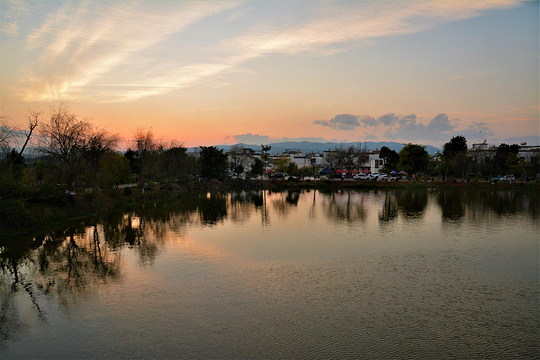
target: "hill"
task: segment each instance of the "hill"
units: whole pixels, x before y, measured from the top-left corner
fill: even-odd
[[[341,147],[346,148],[353,146],[366,146],[367,150],[373,151],[374,150],[380,149],[385,146],[398,152],[403,148],[405,144],[394,142],[350,142],[346,143],[330,142],[314,142],[302,141],[300,142],[279,142],[267,144],[271,146],[271,153],[276,154],[291,150],[300,150],[304,153],[308,153],[312,152],[319,153]],[[261,149],[261,145],[238,143],[237,145],[258,151]],[[442,149],[440,149],[430,145],[426,145],[426,149],[431,156]],[[235,145],[216,145],[217,148],[227,151]],[[196,148],[189,148],[189,151],[195,151],[199,149],[198,147]]]

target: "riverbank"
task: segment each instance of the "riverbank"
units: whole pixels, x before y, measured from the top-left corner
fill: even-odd
[[[188,192],[199,191],[219,192],[268,190],[275,191],[300,191],[306,189],[317,189],[322,191],[384,189],[430,189],[445,188],[491,190],[507,190],[536,191],[540,190],[540,184],[531,182],[501,183],[454,181],[449,182],[435,181],[399,181],[395,182],[377,181],[329,180],[254,180],[230,179],[222,182],[212,181],[194,181],[180,185],[176,184],[163,184],[145,188],[139,187],[129,187],[80,193],[58,195],[51,200],[44,200],[36,201],[31,199],[23,200],[12,199],[0,200],[0,239],[8,237],[38,229],[99,216],[115,210],[128,209],[132,206],[149,202],[164,202]]]

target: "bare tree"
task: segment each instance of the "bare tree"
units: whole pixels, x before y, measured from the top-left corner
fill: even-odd
[[[93,128],[89,134],[85,142],[84,147],[85,158],[89,161],[91,165],[96,166],[98,165],[99,161],[105,153],[112,151],[116,148],[119,138],[117,134],[111,134],[103,129]]]
[[[0,117],[0,147],[5,154],[6,154],[11,150],[13,138],[14,136],[12,127],[8,125],[7,120],[8,122],[8,118],[4,116]]]
[[[230,169],[238,174],[242,173],[250,162],[250,157],[246,153],[244,148],[240,145],[235,145],[230,148],[228,153],[229,157]]]
[[[354,165],[357,169],[361,169],[364,165],[365,163],[369,161],[369,154],[365,142],[363,148],[361,144],[358,145],[358,147],[354,148],[354,156],[355,162],[354,160]]]
[[[150,128],[147,132],[143,129],[139,128],[136,132],[135,138],[136,146],[136,151],[142,155],[143,153],[155,150],[157,148],[157,144],[154,138],[153,132]]]
[[[38,148],[41,153],[50,157],[53,161],[55,166],[59,169],[66,184],[70,189],[76,174],[76,165],[80,159],[80,155],[85,147],[89,135],[92,129],[92,125],[88,121],[79,119],[77,115],[70,113],[66,106],[63,104],[57,108],[53,106],[50,110],[51,114],[49,123],[46,123],[41,126],[41,146]]]
[[[28,117],[27,115],[28,125],[28,131],[25,131],[25,137],[26,137],[25,141],[18,154],[18,157],[22,157],[22,155],[26,147],[32,136],[34,130],[38,125],[39,118],[41,114],[41,111],[35,111],[31,110],[30,109]]]

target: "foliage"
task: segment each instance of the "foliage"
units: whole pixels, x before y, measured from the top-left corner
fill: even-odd
[[[443,149],[443,154],[442,154],[444,170],[444,178],[446,178],[449,173],[458,176],[464,177],[469,160],[466,156],[467,150],[467,142],[466,138],[460,135],[458,136],[452,137],[450,141],[444,144]]]
[[[456,136],[452,137],[450,141],[444,144],[443,149],[443,156],[447,158],[453,158],[456,154],[461,153],[466,153],[467,151],[467,142],[466,138],[460,135],[461,136]]]
[[[271,146],[270,145],[264,146],[266,145],[261,145],[261,159],[264,165],[264,168],[263,175],[265,170],[266,172],[266,166],[268,165],[269,155],[270,157],[269,151],[271,150]]]
[[[304,166],[298,169],[298,175],[302,176],[303,177],[313,176],[314,174],[314,170],[312,166]]]
[[[275,172],[286,172],[289,162],[289,158],[285,157],[281,157],[278,159],[274,160],[273,164],[273,168]]]
[[[110,188],[117,184],[127,183],[132,181],[131,170],[129,166],[129,161],[123,155],[113,152],[105,153],[99,164],[98,185],[102,188]]]
[[[227,170],[228,166],[227,161],[227,154],[224,153],[223,150],[217,148],[213,146],[201,146],[200,158],[199,158],[201,169],[201,176],[208,179],[215,179],[222,180],[227,177]]]
[[[398,166],[400,169],[405,171],[411,174],[427,171],[429,159],[429,155],[424,146],[409,143],[400,150],[399,156],[400,160]]]
[[[263,161],[258,158],[255,158],[252,165],[250,170],[250,174],[253,176],[259,176],[264,174],[265,166]]]
[[[20,200],[8,199],[10,200],[0,200],[0,229],[13,229],[24,228],[32,225],[34,221],[30,214],[26,211],[24,203]]]
[[[197,171],[192,161],[193,159],[187,155],[185,147],[175,146],[164,151],[161,155],[161,167],[160,172],[162,172],[167,180],[182,180],[187,179],[190,175],[194,175]]]
[[[510,155],[513,154],[518,155],[520,147],[516,144],[510,145],[503,143],[497,147],[496,153],[494,158],[494,162],[495,168],[498,173],[505,174],[509,172],[511,167],[516,161],[511,159],[508,161]]]
[[[379,156],[379,157],[383,159],[384,161],[383,171],[387,173],[388,173],[395,169],[397,166],[399,162],[399,156],[397,152],[385,146],[383,146],[380,151]]]
[[[293,162],[289,162],[285,171],[288,175],[292,175],[294,176],[298,175],[299,170],[297,164]]]

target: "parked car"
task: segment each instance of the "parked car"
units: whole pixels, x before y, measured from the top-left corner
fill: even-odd
[[[387,180],[388,177],[387,174],[383,174],[385,173],[381,174],[377,177],[377,181],[380,181]]]
[[[285,178],[286,174],[279,172],[277,172],[270,176],[271,179],[281,179]]]
[[[515,182],[515,176],[511,174],[509,175],[500,176],[492,178],[492,181],[495,182],[511,182],[509,183]]]
[[[369,180],[372,178],[369,175],[365,174],[358,174],[353,177],[354,180]]]

